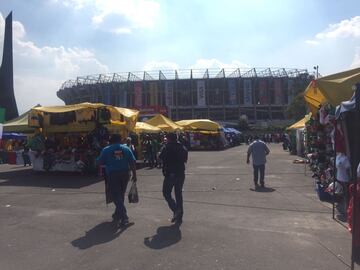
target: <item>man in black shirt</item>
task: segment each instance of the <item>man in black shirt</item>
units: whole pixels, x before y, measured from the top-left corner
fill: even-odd
[[[171,221],[176,223],[181,224],[183,215],[183,205],[182,190],[185,178],[185,164],[188,158],[188,153],[186,148],[182,144],[177,141],[177,137],[175,133],[168,133],[167,136],[167,143],[162,149],[159,157],[163,162],[163,172],[164,176],[163,189],[163,195],[173,213],[173,217]],[[175,191],[175,201],[172,197],[171,194],[173,187]]]

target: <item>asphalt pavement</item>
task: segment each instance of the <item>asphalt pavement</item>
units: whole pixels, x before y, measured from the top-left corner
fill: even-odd
[[[332,209],[330,204],[320,202],[315,193],[313,180],[310,173],[305,171],[303,164],[293,164],[294,157],[283,151],[280,145],[269,144],[271,152],[266,168],[266,190],[253,191],[252,166],[246,164],[246,145],[217,152],[190,152],[184,188],[184,213],[183,223],[180,227],[170,224],[171,213],[162,197],[162,170],[145,168],[138,171],[138,184],[140,200],[138,204],[127,204],[129,218],[134,224],[119,231],[110,221],[114,205],[105,205],[104,184],[100,178],[70,174],[34,173],[31,169],[20,166],[0,165],[0,270],[108,269],[113,270],[172,269],[176,270],[205,269],[237,269],[286,270],[322,269],[331,270],[348,269],[350,264],[351,236],[346,227],[332,219]]]

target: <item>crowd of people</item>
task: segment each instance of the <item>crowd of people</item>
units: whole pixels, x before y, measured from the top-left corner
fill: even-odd
[[[250,144],[254,139],[256,137],[257,137],[261,140],[266,143],[284,143],[284,142],[286,139],[286,133],[281,133],[277,132],[279,133],[265,133],[253,135],[249,134],[250,135],[244,135],[244,139],[246,143],[246,144]]]

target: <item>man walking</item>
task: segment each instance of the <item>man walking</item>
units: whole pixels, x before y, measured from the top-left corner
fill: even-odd
[[[259,188],[258,182],[259,174],[260,171],[260,184],[263,189],[265,185],[264,180],[266,157],[270,152],[269,148],[267,146],[264,142],[260,140],[258,136],[253,137],[255,140],[250,145],[247,152],[247,164],[251,163],[250,162],[250,154],[252,157],[254,173],[254,179],[255,189]]]
[[[131,150],[126,146],[121,144],[121,139],[120,135],[114,134],[110,139],[110,145],[104,148],[101,153],[97,160],[101,164],[105,165],[106,177],[108,183],[111,196],[116,207],[114,214],[112,216],[114,221],[118,223],[122,226],[126,226],[129,222],[126,209],[124,204],[125,200],[125,194],[127,186],[130,176],[129,172],[131,168],[132,174],[132,181],[137,182],[136,171],[135,158]]]
[[[182,190],[185,178],[185,164],[188,158],[188,151],[182,144],[177,141],[177,137],[175,133],[168,133],[167,136],[167,142],[162,149],[159,157],[163,162],[163,172],[164,176],[163,189],[163,195],[173,213],[173,217],[171,221],[181,225],[183,216],[183,203]],[[171,195],[171,194],[174,187],[175,193],[175,201]]]

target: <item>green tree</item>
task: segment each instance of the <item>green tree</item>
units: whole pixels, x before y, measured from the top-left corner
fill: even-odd
[[[307,109],[303,93],[299,93],[293,100],[286,110],[286,115],[288,119],[298,120],[302,119],[307,112]]]

